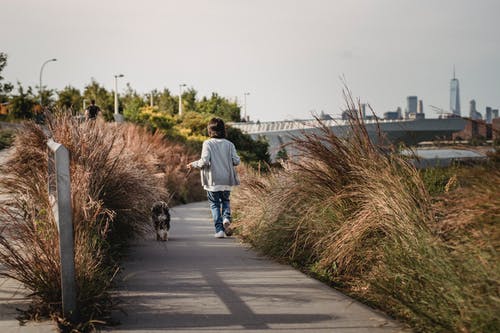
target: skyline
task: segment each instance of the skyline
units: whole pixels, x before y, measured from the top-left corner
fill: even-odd
[[[6,82],[14,83],[19,80],[24,87],[37,86],[40,67],[45,60],[56,57],[58,62],[49,64],[44,68],[43,83],[50,89],[62,89],[69,84],[81,90],[93,77],[108,90],[113,90],[115,74],[125,74],[119,81],[118,92],[123,92],[127,82],[142,95],[154,89],[168,88],[175,96],[179,93],[179,83],[198,91],[198,97],[209,96],[213,92],[231,99],[237,98],[243,109],[244,95],[247,91],[247,112],[251,119],[261,121],[310,118],[312,110],[339,116],[343,107],[341,76],[345,79],[354,96],[371,105],[377,115],[404,107],[407,96],[416,96],[424,102],[426,117],[438,117],[429,104],[448,110],[450,106],[450,83],[455,65],[457,78],[460,82],[460,102],[464,107],[474,98],[479,112],[484,113],[486,106],[500,107],[500,36],[498,32],[496,13],[500,12],[500,1],[482,0],[476,2],[443,0],[437,3],[427,0],[416,3],[410,0],[303,1],[293,0],[254,0],[120,1],[68,1],[3,0],[2,6],[3,15],[0,26],[4,33],[0,37],[0,51],[8,54],[8,63],[3,73]],[[469,111],[462,107],[462,115],[467,115]]]

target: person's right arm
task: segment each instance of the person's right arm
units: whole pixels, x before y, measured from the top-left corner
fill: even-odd
[[[236,166],[240,164],[240,157],[238,155],[235,147],[234,144],[231,143],[231,154],[233,166]]]

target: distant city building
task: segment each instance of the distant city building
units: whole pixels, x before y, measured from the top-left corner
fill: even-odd
[[[389,120],[395,120],[400,119],[397,111],[388,111],[383,114],[384,119]]]
[[[480,112],[477,111],[476,106],[476,102],[473,98],[470,102],[470,106],[469,117],[473,120],[482,120],[482,116]]]
[[[486,123],[491,124],[492,122],[492,108],[490,107],[486,107],[485,118]]]
[[[402,115],[402,111],[400,107],[399,107],[395,110],[397,111],[389,111],[384,113],[384,119],[389,120],[399,120],[403,119]]]
[[[342,112],[341,116],[342,120],[348,120],[353,118],[357,116],[356,115],[358,111],[356,110],[346,110]]]
[[[492,120],[492,139],[495,140],[500,139],[500,118],[497,117]]]
[[[418,105],[417,113],[422,114],[424,113],[423,105],[423,101],[421,100],[419,100]]]
[[[458,80],[455,76],[455,70],[454,68],[453,75],[453,79],[451,80],[450,87],[450,109],[454,116],[459,116],[460,118],[461,114],[460,103],[459,82]]]
[[[328,114],[324,113],[323,109],[320,113],[319,118],[321,120],[329,120],[334,119]]]
[[[488,128],[492,126],[487,124],[482,120],[477,120],[467,119],[466,124],[463,130],[455,133],[454,132],[452,136],[453,140],[470,140],[476,138],[487,139],[491,139],[491,131],[488,131]]]
[[[407,106],[405,114],[405,119],[423,119],[424,117],[423,113],[421,114],[418,113],[419,109],[418,97],[416,96],[408,96],[407,99]],[[422,108],[423,110],[423,106],[421,106]]]
[[[494,119],[495,119],[499,117],[499,110],[497,109],[493,109],[492,112],[492,122],[493,120]]]
[[[425,119],[425,114],[421,113],[409,113],[408,115],[408,119]]]
[[[491,124],[491,120],[493,119],[493,109],[491,107],[487,106],[486,108],[485,117],[484,117],[486,121],[487,124]]]
[[[407,111],[409,114],[413,113],[417,113],[417,110],[418,100],[417,96],[408,96],[407,99]]]
[[[366,117],[366,104],[364,103],[362,104],[361,105],[361,111],[363,119],[367,118]]]

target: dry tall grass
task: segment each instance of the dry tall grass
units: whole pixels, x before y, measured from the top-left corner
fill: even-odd
[[[499,308],[498,282],[499,278],[498,265],[489,266],[481,264],[474,254],[453,250],[438,231],[433,204],[417,170],[394,152],[380,149],[371,141],[358,112],[351,118],[351,132],[348,138],[340,138],[320,124],[317,134],[305,134],[295,139],[294,145],[301,155],[283,165],[283,169],[264,176],[247,169],[241,188],[234,195],[234,209],[238,214],[237,225],[242,236],[256,247],[273,256],[292,263],[342,288],[347,292],[408,322],[416,331],[437,331],[485,332],[500,328],[495,314]],[[351,98],[347,109],[359,110]],[[495,254],[487,261],[490,265],[499,257]]]
[[[33,123],[28,123],[19,131],[14,144],[13,157],[2,168],[3,177],[0,181],[0,188],[9,198],[2,203],[0,215],[0,261],[7,267],[9,276],[21,282],[32,292],[34,302],[26,314],[32,317],[49,315],[63,322],[61,311],[60,265],[57,228],[49,205],[47,189],[47,132],[55,141],[64,145],[70,152],[70,169],[75,247],[75,258],[78,306],[81,312],[81,322],[73,325],[85,331],[97,322],[107,322],[111,303],[108,291],[119,266],[117,261],[126,242],[150,228],[149,216],[152,203],[158,200],[168,201],[173,195],[176,201],[198,199],[196,192],[185,194],[185,188],[196,185],[196,189],[200,188],[197,176],[186,177],[185,161],[193,159],[177,145],[168,144],[158,135],[152,135],[145,130],[131,125],[121,125],[106,123],[100,121],[80,123],[68,116],[50,117],[47,130]]]

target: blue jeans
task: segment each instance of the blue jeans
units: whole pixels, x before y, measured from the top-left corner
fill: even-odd
[[[230,200],[230,191],[219,191],[215,192],[207,191],[207,195],[211,210],[216,232],[224,231],[223,223],[223,219],[226,218],[231,221]]]

